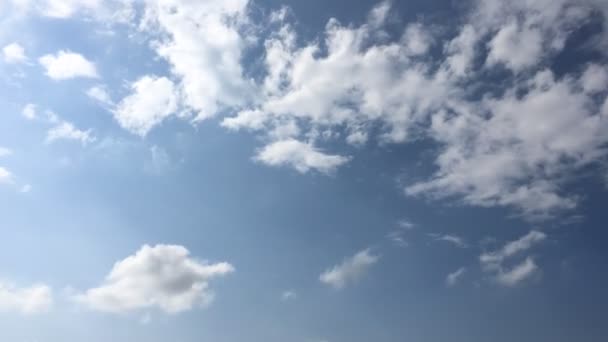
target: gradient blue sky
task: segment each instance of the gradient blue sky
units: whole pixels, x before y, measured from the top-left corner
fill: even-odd
[[[0,340],[19,342],[133,341],[296,342],[368,342],[605,341],[608,334],[608,234],[605,230],[608,177],[608,5],[598,0],[383,1],[169,0],[1,0],[0,5],[0,327]]]

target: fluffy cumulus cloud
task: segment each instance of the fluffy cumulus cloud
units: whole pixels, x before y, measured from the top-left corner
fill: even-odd
[[[591,13],[588,6],[562,1],[520,2],[480,1],[469,16],[469,20],[454,37],[438,36],[435,30],[420,23],[409,24],[397,40],[384,39],[387,1],[371,11],[368,22],[359,27],[345,26],[333,19],[327,23],[324,40],[297,46],[297,34],[287,21],[264,42],[267,74],[262,84],[262,101],[258,106],[242,110],[236,116],[224,119],[223,125],[233,130],[244,129],[262,132],[273,139],[277,130],[287,123],[297,128],[289,130],[292,140],[315,131],[339,130],[332,137],[344,136],[347,143],[362,144],[375,137],[378,142],[399,143],[422,137],[433,140],[441,147],[435,161],[437,172],[429,179],[413,183],[405,188],[408,195],[432,198],[456,197],[471,205],[515,207],[528,217],[540,218],[577,205],[577,198],[561,192],[561,182],[577,168],[593,163],[605,156],[606,122],[601,106],[607,89],[604,65],[592,65],[585,73],[558,78],[550,68],[549,59],[563,50],[568,35],[582,25]],[[501,90],[487,83],[486,72],[497,68],[511,71]],[[442,55],[437,60],[424,55],[434,45],[443,45]],[[488,93],[479,95],[479,89]]]
[[[178,98],[174,84],[171,80],[165,77],[159,77],[147,75],[131,84],[132,93],[119,102],[114,110],[114,116],[118,123],[124,128],[132,132],[141,136],[145,136],[154,126],[159,124],[165,119],[176,112],[178,109]],[[90,95],[103,96],[100,91],[90,91]]]
[[[339,166],[347,162],[349,158],[344,156],[326,154],[313,146],[309,143],[305,143],[294,139],[287,139],[274,142],[259,150],[255,159],[265,164],[273,166],[279,166],[286,165],[294,168],[301,173],[305,173],[311,170],[316,170],[324,173],[328,173],[334,171]]]
[[[53,303],[52,290],[46,285],[34,285],[27,287],[17,287],[11,284],[0,282],[0,312],[12,312],[27,315],[43,313],[49,311]]]
[[[474,1],[456,29],[443,29],[440,24],[421,21],[408,23],[398,32],[390,19],[391,2],[385,1],[372,8],[366,20],[358,26],[331,18],[319,36],[307,41],[300,37],[286,8],[263,17],[251,15],[249,0],[220,1],[146,0],[133,7],[130,1],[125,6],[138,11],[136,28],[150,41],[151,48],[169,66],[169,76],[144,76],[132,84],[132,92],[114,106],[101,88],[91,88],[89,95],[109,106],[121,127],[142,136],[171,115],[195,122],[221,113],[221,125],[232,131],[246,131],[258,133],[266,145],[258,149],[254,159],[270,166],[290,166],[303,173],[312,170],[328,173],[345,164],[349,158],[323,148],[342,141],[353,146],[404,143],[424,140],[433,144],[435,171],[430,176],[411,180],[405,187],[405,194],[429,199],[452,198],[474,206],[510,206],[530,218],[545,218],[577,206],[578,196],[564,192],[564,183],[573,179],[578,169],[595,165],[607,157],[608,74],[604,60],[585,60],[571,70],[555,70],[554,58],[565,52],[570,37],[599,13],[608,14],[607,6],[598,0]],[[97,77],[95,66],[79,55],[66,51],[40,58],[50,77],[61,79],[78,76]],[[101,13],[117,7],[114,1],[74,0],[60,3],[38,0],[38,4],[63,17],[93,9]],[[608,37],[598,31],[598,40]],[[494,75],[500,75],[501,83],[495,82]]]
[[[379,256],[372,254],[369,249],[365,249],[346,259],[341,263],[325,271],[320,275],[319,280],[323,283],[328,285],[336,289],[342,289],[347,285],[361,278],[370,268],[373,265],[379,260]]]
[[[39,58],[39,63],[45,68],[47,76],[55,80],[63,80],[81,77],[90,78],[97,78],[98,76],[97,70],[95,64],[80,54],[65,50],[61,50],[54,54],[48,54]]]
[[[19,43],[13,42],[3,47],[2,52],[4,61],[9,64],[18,63],[22,63],[27,61],[27,58],[25,54],[25,50]]]
[[[116,263],[101,285],[90,289],[75,296],[75,300],[94,310],[115,313],[121,313],[156,308],[170,314],[174,314],[209,304],[215,297],[209,287],[209,280],[234,272],[234,267],[227,262],[211,263],[197,260],[191,256],[188,250],[182,246],[174,245],[162,245],[150,246],[146,245],[134,254]]]
[[[538,271],[538,267],[532,257],[528,256],[522,261],[509,268],[506,264],[536,245],[546,239],[546,235],[542,232],[534,230],[516,240],[508,243],[500,249],[496,251],[483,253],[479,259],[483,270],[487,273],[499,284],[507,286],[513,286],[533,276]]]
[[[247,40],[240,32],[248,20],[246,13],[248,0],[216,0],[204,1],[176,0],[154,1],[144,1],[144,17],[140,25],[141,29],[162,32],[164,38],[154,44],[155,51],[170,64],[172,74],[180,81],[177,86],[183,100],[183,104],[194,115],[194,119],[198,121],[214,115],[223,108],[241,106],[251,93],[250,83],[243,75],[241,60]]]

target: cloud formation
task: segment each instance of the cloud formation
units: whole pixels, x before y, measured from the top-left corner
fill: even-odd
[[[13,285],[2,282],[0,282],[0,312],[18,313],[26,315],[39,314],[49,311],[52,306],[53,302],[52,290],[46,285],[40,284],[27,287],[17,287]]]
[[[542,232],[534,230],[516,240],[507,243],[499,250],[492,252],[488,252],[481,254],[479,258],[483,271],[491,275],[493,279],[499,284],[506,286],[514,286],[534,275],[538,269],[538,267],[532,258],[528,256],[524,261],[510,268],[504,267],[506,262],[521,254],[539,243],[545,240],[547,236]]]
[[[80,142],[83,145],[85,145],[96,140],[92,134],[92,130],[81,130],[75,127],[72,123],[65,121],[61,121],[53,127],[48,130],[46,138],[46,143],[52,143],[59,140],[71,140]]]
[[[347,285],[361,278],[369,269],[373,265],[379,260],[379,256],[371,254],[368,248],[357,253],[353,256],[345,259],[341,264],[336,265],[322,273],[319,278],[321,282],[330,286],[336,289],[342,289]]]
[[[169,76],[143,76],[132,84],[132,92],[111,108],[120,126],[142,137],[171,115],[196,123],[221,113],[221,125],[232,131],[246,130],[260,135],[264,144],[253,159],[271,166],[289,166],[303,173],[314,170],[329,174],[351,159],[324,147],[331,142],[344,142],[356,147],[373,144],[400,144],[423,140],[433,144],[435,171],[429,176],[411,180],[404,188],[405,194],[431,200],[451,198],[469,205],[511,207],[530,219],[545,218],[577,207],[580,196],[565,192],[564,183],[576,178],[577,169],[596,165],[607,157],[608,74],[604,61],[582,61],[566,74],[554,69],[552,61],[566,51],[569,38],[599,13],[607,14],[606,6],[597,0],[473,1],[457,30],[448,30],[427,21],[411,22],[395,32],[390,18],[391,1],[384,1],[371,9],[366,20],[358,26],[330,19],[319,36],[307,41],[300,37],[286,8],[254,19],[247,0],[193,2],[184,0],[144,1],[137,7],[125,1],[126,12],[140,10],[136,28],[148,38],[153,51],[169,65]],[[79,76],[98,77],[94,65],[82,56],[66,51],[40,58],[50,77],[60,79]],[[61,18],[79,12],[120,12],[115,1],[72,0],[62,7],[50,0],[37,2]],[[88,94],[107,104],[108,97],[97,88]],[[599,38],[608,41],[606,32],[596,32]],[[65,67],[61,59],[70,59],[70,68]],[[501,83],[495,82],[494,76],[500,75]]]
[[[145,136],[154,126],[159,124],[165,119],[176,112],[178,108],[178,97],[173,82],[165,77],[158,77],[151,75],[146,75],[131,84],[132,93],[121,100],[113,111],[115,119],[124,128],[140,136]],[[105,97],[100,91],[94,91],[90,95],[94,95],[98,98]]]
[[[27,58],[25,54],[25,50],[19,43],[13,42],[3,47],[2,52],[4,61],[7,63],[12,64],[22,63],[27,61]]]
[[[151,246],[145,245],[134,254],[116,263],[101,285],[90,289],[74,297],[77,302],[81,303],[94,310],[115,313],[121,313],[146,309],[157,308],[167,313],[172,314],[190,310],[197,306],[204,306],[210,304],[215,296],[209,287],[209,281],[234,272],[234,267],[226,261],[212,264],[194,259],[185,247],[177,245],[159,245]]]
[[[68,50],[62,50],[54,54],[48,54],[39,58],[39,62],[46,70],[46,75],[52,79],[57,80],[63,80],[82,77],[87,78],[99,78],[95,64],[88,60],[83,56],[77,53],[72,52]]]
[[[256,155],[255,160],[271,166],[291,166],[301,173],[305,173],[311,170],[316,170],[323,173],[329,173],[348,161],[350,157],[326,154],[313,146],[309,143],[305,143],[292,139],[287,139],[274,142],[260,149]]]
[[[455,271],[450,273],[446,276],[446,286],[451,287],[457,284],[459,280],[463,277],[466,271],[466,267],[461,267]]]
[[[464,239],[458,236],[453,235],[449,234],[441,234],[431,233],[429,234],[428,234],[433,240],[446,242],[452,244],[457,247],[462,248],[464,248],[469,247],[468,246]]]

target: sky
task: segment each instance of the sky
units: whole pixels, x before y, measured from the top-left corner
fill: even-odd
[[[606,231],[608,189],[608,4],[601,0],[327,1],[259,0],[0,0],[0,340],[15,342],[196,342],[369,342],[604,341],[608,335],[608,235]]]

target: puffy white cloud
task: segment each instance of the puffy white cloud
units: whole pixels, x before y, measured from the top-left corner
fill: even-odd
[[[25,105],[21,112],[23,116],[24,117],[29,120],[32,120],[36,118],[37,116],[36,105],[30,103]]]
[[[446,276],[446,286],[451,287],[457,284],[459,280],[463,277],[466,271],[466,267],[461,267],[455,271],[450,273]]]
[[[525,214],[531,217],[543,217],[556,210],[573,208],[576,204],[576,197],[562,195],[559,190],[559,179],[581,166],[589,164],[605,153],[603,147],[606,141],[607,122],[594,110],[593,101],[587,95],[577,90],[576,82],[570,79],[555,80],[552,72],[544,70],[535,74],[533,78],[496,98],[488,97],[480,103],[463,104],[455,115],[446,111],[439,112],[433,116],[430,131],[433,137],[445,146],[435,161],[439,169],[432,179],[406,187],[406,193],[410,195],[425,194],[435,197],[462,195],[466,203],[484,206],[500,205],[517,207]],[[524,95],[517,94],[523,91]]]
[[[61,121],[55,126],[48,130],[46,138],[46,142],[50,143],[54,142],[58,140],[72,140],[79,141],[83,145],[85,145],[96,140],[92,133],[90,129],[85,131],[77,128],[71,123],[65,121]]]
[[[163,32],[163,39],[154,44],[155,51],[171,65],[171,71],[179,81],[178,88],[183,99],[183,104],[195,114],[195,120],[202,120],[211,116],[224,107],[232,107],[244,104],[251,93],[250,82],[244,78],[241,63],[242,54],[247,41],[239,32],[241,26],[245,25],[248,0],[212,0],[206,1],[174,0],[154,1],[145,1],[145,14],[141,25],[142,29],[149,29],[153,32]]]
[[[62,80],[81,77],[94,78],[99,77],[94,63],[88,60],[83,56],[77,53],[72,52],[68,50],[61,50],[54,54],[48,54],[39,58],[39,62],[46,70],[46,75],[55,80]]]
[[[501,28],[494,38],[490,41],[489,46],[490,50],[487,61],[489,64],[502,63],[506,66],[514,71],[519,71],[537,64],[543,53],[542,34],[539,29],[527,27],[522,28],[518,22],[514,21],[509,24]]]
[[[159,77],[148,75],[137,80],[131,85],[132,93],[119,102],[114,110],[114,117],[122,127],[133,133],[144,136],[155,126],[174,113],[178,110],[178,97],[173,82],[165,77]]]
[[[405,50],[409,55],[414,56],[422,55],[426,54],[431,47],[434,42],[434,38],[433,37],[426,27],[419,23],[415,23],[409,25],[405,30],[401,39],[405,46]]]
[[[208,304],[213,300],[214,294],[209,288],[209,280],[234,272],[234,267],[226,261],[212,264],[194,259],[185,247],[177,245],[161,245],[151,246],[145,245],[134,254],[116,263],[101,285],[90,289],[74,297],[77,302],[84,304],[94,310],[116,313],[121,313],[146,309],[157,308],[169,314],[173,314],[189,310],[197,306],[203,306]]]
[[[245,129],[262,132],[271,137],[288,123],[290,144],[295,146],[300,134],[308,136],[312,147],[319,136],[316,132],[328,131],[335,127],[346,128],[345,141],[354,145],[362,144],[374,138],[369,127],[379,127],[377,141],[398,143],[422,136],[430,138],[441,146],[436,161],[439,170],[429,179],[406,186],[406,193],[411,196],[424,195],[430,198],[461,197],[467,204],[485,206],[513,206],[528,218],[542,218],[577,205],[577,197],[561,193],[560,181],[579,167],[595,162],[604,154],[607,127],[595,100],[580,90],[580,83],[597,88],[602,79],[578,81],[575,77],[555,78],[551,71],[544,69],[547,58],[561,50],[567,35],[589,14],[587,6],[571,5],[562,0],[537,3],[519,0],[506,3],[492,0],[478,2],[469,19],[456,36],[445,41],[443,55],[438,60],[417,58],[438,41],[433,30],[419,23],[407,25],[399,41],[380,39],[390,3],[384,2],[372,10],[366,23],[358,27],[344,26],[334,19],[327,23],[323,48],[318,41],[297,47],[294,29],[287,22],[264,42],[267,75],[262,84],[262,101],[259,105],[239,111],[237,115],[223,120],[222,125],[232,130]],[[503,89],[472,96],[469,89],[488,89],[483,73],[501,63],[513,71],[535,70],[523,76],[507,80]],[[485,64],[481,58],[484,45],[490,49]],[[284,165],[283,158],[266,164]],[[298,163],[291,162],[292,167],[307,170]],[[471,87],[463,87],[462,82],[471,82]]]
[[[327,270],[321,274],[319,278],[321,282],[326,284],[336,289],[342,289],[348,284],[360,279],[369,269],[373,265],[379,260],[379,256],[371,254],[370,249],[365,249],[346,259],[341,263]]]
[[[181,118],[197,121],[221,113],[236,113],[220,122],[228,129],[257,131],[269,144],[258,150],[255,159],[271,166],[290,166],[301,172],[316,170],[327,173],[346,163],[348,157],[318,150],[319,140],[343,139],[354,146],[371,143],[402,143],[422,139],[437,143],[436,172],[430,177],[409,184],[405,190],[408,195],[432,198],[458,198],[468,205],[513,207],[530,218],[547,217],[556,212],[577,207],[577,196],[563,192],[562,182],[571,179],[581,167],[589,166],[606,157],[607,127],[602,113],[608,113],[608,102],[602,97],[606,82],[605,65],[593,64],[581,75],[573,73],[557,77],[550,70],[552,57],[561,52],[570,34],[583,25],[599,6],[606,7],[598,1],[543,0],[475,1],[469,14],[456,32],[418,22],[410,23],[394,36],[386,23],[391,11],[390,2],[383,2],[371,10],[366,22],[359,26],[343,24],[332,18],[319,39],[302,43],[289,19],[286,7],[270,15],[267,28],[254,30],[247,0],[220,1],[148,0],[140,3],[142,14],[139,28],[150,35],[153,50],[168,63],[173,81],[162,77],[145,76],[133,84],[133,92],[114,108],[115,117],[123,127],[142,136],[178,110]],[[258,42],[252,33],[269,32],[263,39],[263,70],[249,70],[243,64],[246,49]],[[487,76],[504,67],[512,71],[498,85]],[[109,99],[100,92],[88,94],[104,102]],[[432,54],[427,53],[435,45],[443,48]],[[246,78],[250,74],[262,75],[255,81]]]
[[[21,63],[27,61],[27,57],[26,57],[24,48],[20,44],[13,42],[3,47],[2,51],[4,60],[7,63]]]
[[[538,271],[538,267],[531,257],[527,257],[524,261],[516,265],[509,269],[504,266],[505,262],[526,251],[546,239],[546,234],[534,230],[516,240],[508,243],[502,248],[493,252],[483,253],[479,259],[484,271],[492,275],[492,278],[499,284],[507,286],[514,286],[529,278]]]
[[[40,284],[27,287],[18,287],[0,281],[0,312],[14,312],[26,315],[37,314],[47,312],[51,307],[53,303],[52,289],[46,285]]]
[[[603,66],[596,64],[590,64],[586,69],[581,77],[580,81],[583,88],[585,92],[590,93],[595,93],[604,91],[608,91],[608,71],[605,66]]]
[[[301,173],[305,173],[311,170],[316,170],[323,173],[328,173],[332,172],[339,166],[347,162],[350,158],[343,156],[326,154],[322,152],[309,143],[304,143],[294,139],[287,139],[274,142],[259,150],[255,159],[265,164],[273,166],[281,166],[286,165],[294,168]]]

